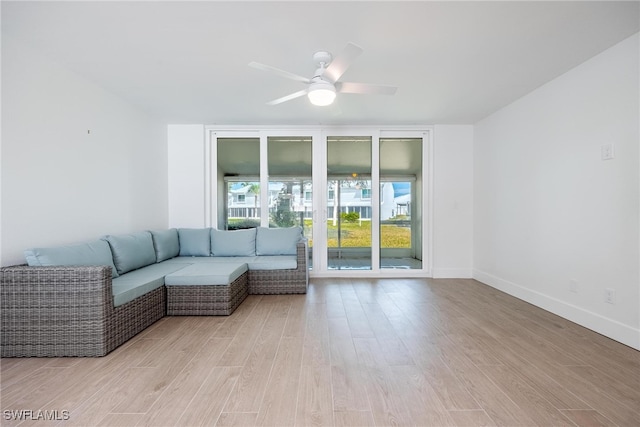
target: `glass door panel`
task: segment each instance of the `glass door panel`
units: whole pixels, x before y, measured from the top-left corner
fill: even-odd
[[[286,227],[299,226],[303,228],[303,233],[308,240],[309,250],[309,264],[312,268],[313,232],[313,203],[312,168],[312,137],[285,137],[269,136],[267,142],[268,170],[269,174],[268,189],[269,227]]]
[[[224,200],[219,200],[219,206],[224,206],[222,216],[219,220],[220,228],[231,230],[259,227],[261,214],[260,203],[260,142],[259,138],[218,138],[217,143],[217,169],[218,177],[224,178],[217,181],[225,187],[219,189],[218,196]]]
[[[327,253],[329,269],[350,270],[368,270],[372,268],[371,246],[372,224],[371,186],[372,144],[371,137],[327,137]]]
[[[422,269],[421,247],[422,243],[421,228],[418,221],[422,219],[421,204],[416,189],[422,182],[422,138],[380,138],[380,268],[410,269]]]

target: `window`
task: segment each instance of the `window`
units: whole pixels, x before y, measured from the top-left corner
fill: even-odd
[[[364,188],[362,189],[361,190],[361,199],[370,199],[371,197],[371,190],[369,189]]]
[[[312,201],[312,192],[310,191],[305,191],[304,196],[305,201]]]
[[[240,203],[245,203],[246,201],[246,196],[243,194],[238,194],[237,197],[237,202]]]

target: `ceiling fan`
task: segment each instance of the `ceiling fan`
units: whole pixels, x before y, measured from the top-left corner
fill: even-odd
[[[249,66],[257,69],[274,73],[280,76],[307,84],[307,88],[268,102],[267,105],[276,105],[306,95],[312,104],[320,106],[330,105],[334,100],[337,93],[393,95],[398,90],[396,86],[379,85],[338,81],[351,64],[363,51],[360,47],[352,43],[348,43],[341,53],[333,59],[330,52],[322,51],[316,52],[312,57],[318,67],[313,77],[308,78],[267,65],[255,62],[250,62]]]

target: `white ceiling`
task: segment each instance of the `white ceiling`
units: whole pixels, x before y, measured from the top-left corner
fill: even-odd
[[[548,1],[538,2],[438,2],[424,1],[402,2],[322,2],[220,1],[176,2],[2,2],[2,34],[42,52],[77,73],[169,123],[277,125],[339,124],[363,125],[373,124],[398,125],[448,123],[472,124],[640,30],[639,2]],[[360,45],[365,51],[345,73],[341,80],[396,85],[399,91],[393,96],[340,94],[332,107],[313,107],[304,97],[276,106],[264,105],[268,101],[304,88],[303,84],[251,68],[247,64],[253,60],[311,78],[315,68],[311,58],[317,49],[338,53],[348,41]]]

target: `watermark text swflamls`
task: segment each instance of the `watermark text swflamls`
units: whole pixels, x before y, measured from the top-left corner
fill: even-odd
[[[66,410],[28,410],[23,409],[19,410],[3,410],[3,418],[8,421],[10,420],[17,421],[62,421],[70,419],[70,411]]]

